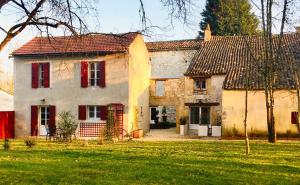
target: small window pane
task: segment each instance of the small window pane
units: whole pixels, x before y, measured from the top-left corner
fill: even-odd
[[[89,106],[89,118],[94,118],[95,116],[94,110],[94,106]]]

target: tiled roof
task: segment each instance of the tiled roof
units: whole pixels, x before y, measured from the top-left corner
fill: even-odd
[[[151,42],[147,42],[146,45],[148,49],[151,52],[160,51],[164,51],[183,50],[194,50],[199,49],[203,40],[197,39],[191,39],[189,40],[183,40],[165,41]]]
[[[185,74],[187,76],[208,76],[222,74],[226,75],[223,86],[224,89],[245,89],[246,87],[245,73],[247,68],[250,75],[250,89],[263,89],[263,73],[262,62],[257,62],[259,58],[263,55],[263,51],[264,43],[262,37],[258,36],[213,36],[210,41],[203,43],[203,46],[198,51],[192,60],[192,61]],[[288,63],[287,58],[288,56],[292,56],[293,60],[297,62],[300,66],[300,34],[287,34],[283,36],[282,42],[284,53],[279,57],[283,58],[277,64],[279,71],[276,78],[276,88],[284,89],[294,87],[294,83]],[[279,38],[276,34],[273,38],[274,45],[278,44]]]
[[[72,36],[50,37],[36,37],[31,40],[21,47],[13,52],[12,54],[16,56],[31,55],[52,55],[59,54],[82,53],[112,53],[125,52],[134,39],[138,33],[134,32],[119,34],[97,34],[89,35],[78,37]]]

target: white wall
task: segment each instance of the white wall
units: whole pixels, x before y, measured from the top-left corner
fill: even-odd
[[[109,55],[104,57],[82,58],[62,58],[36,59],[26,58],[28,59],[15,58],[15,66],[14,70],[15,78],[14,93],[15,91],[14,105],[16,113],[16,136],[18,137],[26,135],[30,135],[30,124],[31,114],[30,105],[40,105],[42,104],[40,100],[44,99],[46,100],[45,104],[55,105],[57,114],[62,111],[71,111],[77,120],[78,116],[78,105],[106,105],[110,103],[120,103],[125,105],[124,118],[124,125],[127,125],[128,115],[128,63],[125,55],[121,54],[119,55]],[[106,88],[93,87],[85,88],[81,88],[81,72],[80,63],[82,60],[91,61],[106,61]],[[31,62],[50,62],[50,71],[51,73],[50,88],[45,88],[31,89]]]
[[[13,95],[10,94],[4,91],[0,90],[0,111],[13,111]]]
[[[150,54],[151,62],[150,60],[151,66],[151,78],[183,78],[185,73],[196,50],[179,50],[177,51],[163,51],[151,52]]]

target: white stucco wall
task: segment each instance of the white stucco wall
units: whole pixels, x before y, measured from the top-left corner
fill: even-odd
[[[142,129],[146,132],[149,131],[149,91],[151,70],[149,54],[145,44],[142,36],[137,36],[134,42],[130,45],[129,50],[129,107],[130,111],[129,116],[129,123],[134,126],[132,128],[128,128],[129,130]]]
[[[89,58],[53,58],[45,59],[15,58],[14,72],[15,86],[14,92],[15,92],[14,104],[16,115],[16,137],[30,135],[31,105],[42,105],[40,100],[44,99],[46,100],[45,105],[55,105],[57,114],[62,111],[70,111],[78,120],[78,105],[106,105],[112,103],[120,103],[125,105],[124,118],[124,127],[127,128],[128,118],[128,63],[124,54],[115,55],[101,56]],[[89,61],[106,61],[106,87],[104,88],[95,87],[81,88],[81,67],[80,63],[82,60]],[[45,88],[31,89],[31,62],[50,62],[50,88]]]
[[[243,135],[244,131],[244,127],[245,103],[245,91],[223,90],[222,110],[223,114],[222,119],[222,135],[231,135],[234,128],[238,133],[238,134]],[[277,133],[281,134],[285,134],[289,132],[296,134],[298,133],[297,127],[295,124],[291,124],[291,112],[297,111],[297,101],[296,94],[286,90],[279,90],[274,93],[274,113],[276,125],[276,129]],[[250,133],[266,135],[267,133],[266,108],[265,101],[265,96],[263,91],[249,91],[248,98],[248,132]]]
[[[13,95],[10,94],[4,91],[0,90],[0,111],[13,111]]]
[[[151,62],[150,60],[151,66],[151,78],[183,78],[186,71],[190,63],[190,62],[196,51],[197,50],[180,50],[176,51],[163,51],[151,52],[150,54]]]

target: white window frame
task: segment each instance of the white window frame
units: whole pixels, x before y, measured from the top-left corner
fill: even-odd
[[[98,86],[97,83],[97,81],[100,81],[100,78],[97,77],[100,76],[101,71],[97,68],[99,67],[98,62],[90,62],[89,65],[89,74],[88,78],[89,82],[89,86],[94,87]],[[94,72],[93,79],[92,76],[92,72],[93,70]],[[94,81],[93,85],[92,83],[92,78]],[[92,71],[92,65],[94,68]]]
[[[50,113],[49,106],[41,106],[40,109],[40,125],[44,125],[47,126],[48,122],[49,124],[50,117]],[[44,119],[45,121],[45,123],[43,124],[42,123]],[[45,109],[45,112],[43,112],[43,109]],[[44,116],[46,115],[46,117],[42,117]]]
[[[42,67],[44,67],[43,63],[39,63],[39,70],[38,81],[39,83],[38,84],[40,88],[44,87],[44,79],[45,81],[44,76],[44,68]]]
[[[97,121],[101,120],[100,114],[101,116],[100,110],[100,106],[96,105],[89,105],[87,109],[88,113],[87,112],[88,118],[89,120],[93,120]],[[93,111],[94,116],[92,117],[90,116],[90,112]],[[98,113],[99,116],[97,116],[97,111]]]

